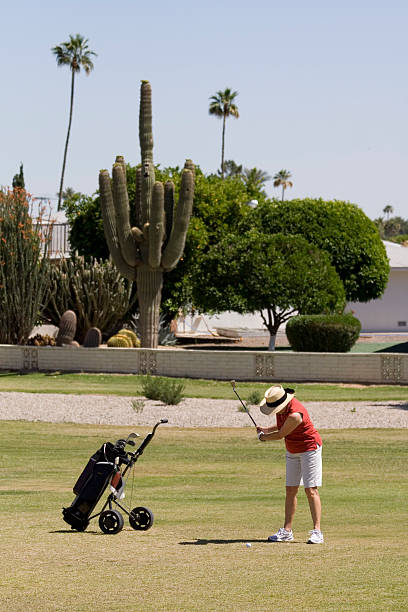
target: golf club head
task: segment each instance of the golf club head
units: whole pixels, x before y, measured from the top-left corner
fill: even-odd
[[[135,444],[133,441],[134,438],[140,437],[140,435],[136,433],[130,433],[127,438],[126,440],[126,444],[128,444],[132,446],[136,445]]]
[[[233,389],[234,390],[235,390],[236,382],[235,380],[231,380],[230,383]]]
[[[161,419],[160,422],[163,423],[168,423],[168,419]]]

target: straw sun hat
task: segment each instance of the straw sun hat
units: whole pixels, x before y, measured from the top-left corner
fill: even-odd
[[[262,413],[268,415],[275,414],[282,411],[294,397],[295,393],[294,389],[288,388],[284,388],[280,385],[274,385],[267,389],[263,398],[260,404],[260,409]]]

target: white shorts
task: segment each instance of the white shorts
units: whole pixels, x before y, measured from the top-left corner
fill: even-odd
[[[322,486],[322,449],[319,445],[316,450],[309,451],[301,453],[291,453],[286,450],[286,486],[297,486],[302,485],[306,488]]]

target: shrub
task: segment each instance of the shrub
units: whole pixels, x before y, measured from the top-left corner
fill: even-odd
[[[163,377],[152,377],[151,375],[147,375],[142,378],[142,386],[143,394],[146,398],[154,400],[160,400],[162,391],[166,382]]]
[[[131,402],[132,407],[136,413],[142,413],[145,405],[145,403],[144,399],[143,399],[137,398],[139,399],[133,399]]]
[[[248,400],[247,401],[249,405],[259,405],[264,396],[262,392],[255,390],[253,392],[252,390],[248,396]]]
[[[170,405],[176,405],[183,399],[184,383],[176,380],[169,380],[163,377],[153,377],[147,374],[142,380],[142,387],[144,396],[149,399],[162,401],[164,403]]]
[[[286,334],[293,351],[320,352],[348,352],[357,340],[361,329],[360,321],[350,313],[339,315],[301,315],[291,318],[286,325]]]
[[[0,344],[26,344],[32,330],[39,320],[44,296],[46,292],[49,280],[48,273],[48,259],[47,254],[52,226],[51,222],[43,220],[43,210],[39,215],[34,223],[30,211],[32,204],[30,196],[22,189],[16,189],[8,191],[1,189],[0,194]]]
[[[165,382],[167,383],[163,386],[160,397],[159,399],[168,405],[177,405],[183,398],[183,394],[185,387],[184,383],[174,380]]]

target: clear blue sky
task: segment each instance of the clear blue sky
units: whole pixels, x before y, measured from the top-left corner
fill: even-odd
[[[90,48],[98,53],[93,74],[87,77],[82,71],[77,79],[73,124],[64,185],[89,194],[96,190],[99,168],[110,168],[117,153],[134,165],[140,161],[138,138],[138,107],[140,79],[147,79],[153,84],[154,160],[163,166],[182,165],[189,156],[206,172],[215,172],[220,165],[221,121],[208,115],[209,96],[226,86],[238,91],[239,120],[228,119],[226,133],[226,158],[273,174],[283,168],[292,171],[294,185],[286,197],[318,197],[347,200],[358,204],[371,219],[381,214],[385,205],[392,204],[395,214],[407,217],[408,117],[408,2],[404,0],[342,0],[288,0],[279,3],[274,0],[207,0],[201,4],[183,0],[146,2],[135,1],[73,0],[66,2],[21,0],[2,4],[0,123],[0,185],[9,185],[22,160],[27,188],[35,195],[55,196],[58,189],[68,117],[70,74],[68,67],[58,67],[50,49],[78,32],[89,39]],[[268,194],[279,196],[271,181],[267,186]]]

